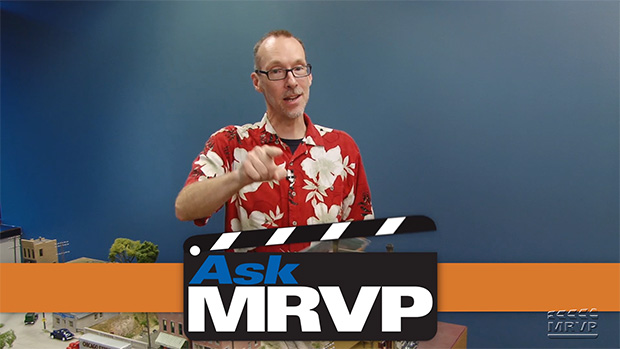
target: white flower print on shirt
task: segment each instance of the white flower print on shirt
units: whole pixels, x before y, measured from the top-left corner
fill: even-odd
[[[316,145],[315,141],[314,140],[311,136],[308,136],[303,138],[303,142],[309,145]]]
[[[249,137],[249,130],[253,129],[257,129],[261,126],[257,123],[253,123],[255,124],[247,124],[240,126],[236,126],[236,130],[241,140]]]
[[[210,149],[206,154],[200,154],[199,159],[194,163],[200,166],[200,169],[204,175],[199,178],[199,181],[209,178],[224,175],[225,171],[223,165],[223,161],[219,155]]]
[[[268,216],[266,213],[265,217],[268,227],[278,227],[278,226],[275,222],[278,220],[282,219],[284,215],[283,211],[282,213],[279,206],[276,206],[276,211],[274,212],[270,209]]]
[[[308,225],[324,223],[332,223],[338,221],[338,214],[340,211],[340,206],[336,205],[332,205],[328,210],[326,204],[322,203],[318,203],[317,205],[314,205],[315,217],[308,218],[307,223]]]
[[[323,203],[325,197],[327,196],[326,190],[327,188],[317,184],[311,181],[304,179],[306,185],[302,188],[309,191],[308,195],[306,197],[305,201],[307,202],[313,199],[313,205],[316,205],[317,200]]]
[[[344,221],[348,220],[348,218],[351,212],[351,207],[353,204],[355,200],[355,196],[354,187],[353,188],[352,186],[351,191],[343,201],[342,214],[342,220]]]
[[[341,174],[342,179],[345,180],[347,176],[347,174],[354,176],[355,163],[350,163],[349,165],[349,157],[348,155],[344,158],[343,163],[343,170]]]
[[[266,229],[263,225],[266,221],[266,216],[264,213],[257,211],[253,211],[248,217],[247,211],[242,207],[238,207],[239,218],[233,218],[231,221],[231,227],[233,231],[245,231],[249,230]]]
[[[321,136],[325,136],[325,134],[326,134],[333,131],[333,129],[331,128],[326,127],[318,125],[315,124],[315,127],[320,134]]]
[[[337,176],[342,175],[344,168],[339,145],[326,152],[324,147],[316,146],[310,150],[310,157],[302,161],[301,165],[304,171],[309,177],[314,179],[318,184],[318,186],[327,188],[332,186]]]
[[[218,134],[224,132],[228,131],[227,130],[227,128],[226,127],[222,128],[217,131],[210,136],[213,137]]]

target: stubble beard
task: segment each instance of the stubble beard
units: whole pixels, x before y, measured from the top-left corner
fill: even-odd
[[[300,98],[308,98],[304,102],[302,106],[300,106],[300,109],[295,111],[285,111],[285,113],[284,113],[287,117],[291,119],[295,119],[303,116],[305,111],[305,108],[309,99],[308,93],[307,91],[306,94],[301,96]]]
[[[287,117],[291,119],[295,119],[300,117],[303,116],[304,112],[303,108],[301,111],[294,111],[285,113]]]
[[[271,98],[267,98],[267,105],[272,107],[274,112],[279,113],[277,114],[282,115],[291,120],[294,120],[304,115],[305,110],[308,100],[308,92],[305,92],[305,95],[302,95],[300,98],[306,97],[305,101],[299,107],[294,110],[288,109],[285,103]]]
[[[296,119],[304,115],[305,108],[307,103],[307,99],[303,105],[298,106],[295,110],[291,110],[287,109],[285,105],[281,105],[282,114],[284,114],[287,118],[292,119]],[[303,98],[303,95],[302,97],[299,98]]]

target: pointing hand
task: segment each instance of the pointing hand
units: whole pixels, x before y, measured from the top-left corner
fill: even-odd
[[[238,169],[241,182],[245,185],[251,184],[253,182],[279,180],[286,176],[286,170],[282,167],[277,166],[274,161],[274,158],[282,154],[282,149],[272,146],[264,145],[262,146],[257,146],[248,152],[246,159],[242,162],[240,168]]]

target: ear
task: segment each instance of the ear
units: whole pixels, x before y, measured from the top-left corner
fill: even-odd
[[[257,92],[262,93],[263,91],[262,87],[260,86],[260,82],[258,74],[254,72],[252,72],[251,75],[251,77],[253,84],[254,87]]]
[[[311,73],[308,77],[309,81],[309,86],[313,85],[312,84],[313,76]]]

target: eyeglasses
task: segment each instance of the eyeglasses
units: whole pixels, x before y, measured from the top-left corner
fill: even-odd
[[[255,70],[255,73],[265,74],[270,81],[274,81],[283,80],[288,76],[288,72],[291,72],[294,77],[299,78],[309,76],[311,73],[311,67],[310,63],[309,64],[296,66],[290,69],[279,68],[275,68],[268,71],[259,70]]]

